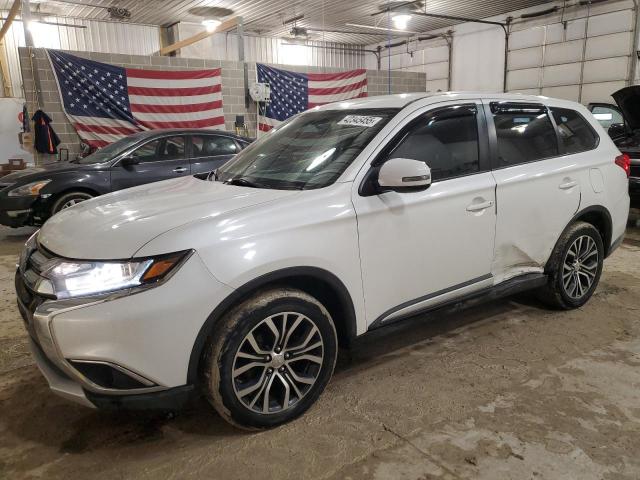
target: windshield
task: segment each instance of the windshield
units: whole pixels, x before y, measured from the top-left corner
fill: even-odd
[[[295,117],[249,146],[216,172],[218,181],[258,188],[291,189],[308,189],[321,188],[333,183],[351,163],[370,141],[398,111],[398,109],[360,109],[349,110],[310,111]]]
[[[141,140],[138,134],[134,134],[123,138],[100,149],[86,157],[78,159],[77,163],[84,164],[94,164],[103,163],[109,161]]]

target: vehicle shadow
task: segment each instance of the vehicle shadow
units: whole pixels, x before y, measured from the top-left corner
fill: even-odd
[[[166,445],[173,449],[178,438],[174,431],[205,441],[208,447],[248,433],[231,426],[216,414],[202,397],[194,398],[185,409],[177,412],[96,411],[60,399],[50,392],[44,380],[33,365],[21,381],[0,397],[0,411],[17,413],[1,420],[9,434],[26,442],[34,442],[62,453],[79,453],[136,447],[152,443],[162,452]],[[348,350],[341,350],[332,384],[338,385],[367,370],[406,354],[407,348],[416,347],[439,337],[444,340],[454,338],[469,329],[464,327],[479,328],[481,323],[523,308],[539,308],[539,304],[525,294],[503,300],[497,300],[452,313],[436,313],[415,317],[364,335]],[[7,446],[0,439],[0,447]]]

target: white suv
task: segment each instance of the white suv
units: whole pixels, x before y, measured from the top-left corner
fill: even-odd
[[[189,177],[132,188],[88,201],[55,215],[26,244],[15,279],[18,298],[37,363],[54,391],[89,406],[176,408],[198,387],[225,419],[245,428],[266,428],[298,417],[315,402],[332,376],[338,348],[365,332],[443,306],[535,288],[549,305],[565,309],[580,307],[590,298],[600,278],[603,261],[622,241],[628,213],[628,163],[585,107],[572,102],[533,96],[447,93],[438,95],[406,94],[354,100],[316,108],[286,121],[205,180]]]

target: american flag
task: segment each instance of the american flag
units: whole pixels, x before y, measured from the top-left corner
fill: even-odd
[[[259,112],[259,127],[261,131],[267,131],[294,115],[310,108],[328,103],[367,96],[367,87],[366,70],[361,69],[335,73],[308,73],[304,74],[279,69],[257,63],[257,78],[259,83],[269,83],[271,88],[270,100],[265,109]]]
[[[99,148],[130,134],[149,129],[170,128],[224,128],[221,87],[221,69],[178,71],[162,71],[125,68],[77,57],[61,51],[48,50],[49,56],[63,104],[64,110],[80,137],[91,146]]]

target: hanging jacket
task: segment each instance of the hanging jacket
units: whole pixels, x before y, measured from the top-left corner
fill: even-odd
[[[22,118],[22,131],[25,132],[30,132],[31,130],[28,113],[26,102],[24,105],[23,103]]]
[[[57,147],[60,143],[60,139],[49,124],[52,120],[46,113],[41,110],[37,110],[32,118],[34,122],[34,143],[36,151],[40,153],[53,154],[57,153]]]

